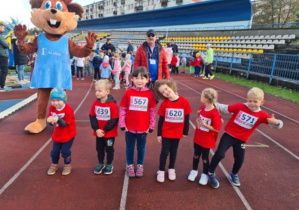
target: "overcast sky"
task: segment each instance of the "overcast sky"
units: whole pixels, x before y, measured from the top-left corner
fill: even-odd
[[[4,4],[3,0],[1,2],[1,4],[0,21],[11,22],[11,18],[17,19],[20,22],[30,27],[35,27],[31,24],[30,17],[31,10],[31,6],[29,3],[30,0],[8,0],[10,1],[4,0],[4,1],[8,2]],[[73,3],[77,3],[81,4],[81,6],[87,5],[98,1],[92,0],[73,0]]]

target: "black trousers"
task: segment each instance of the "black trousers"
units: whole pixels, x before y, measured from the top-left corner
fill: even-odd
[[[244,161],[246,145],[246,142],[241,141],[237,139],[226,133],[224,133],[220,140],[217,151],[216,151],[214,156],[213,157],[209,167],[209,172],[213,174],[216,168],[219,163],[225,156],[226,151],[231,147],[233,147],[234,163],[232,171],[233,174],[237,174],[242,166],[242,165]]]
[[[77,78],[79,78],[79,73],[80,75],[80,77],[83,78],[83,67],[78,67],[77,65]]]
[[[94,80],[100,80],[101,78],[101,74],[100,73],[99,66],[98,68],[94,68]]]
[[[4,88],[6,79],[8,72],[8,57],[0,56],[0,87],[3,88]]]
[[[195,143],[194,144],[194,149],[193,166],[193,170],[196,170],[197,172],[198,168],[199,160],[200,156],[202,157],[203,165],[203,172],[204,174],[208,174],[209,164],[209,156],[210,148],[205,148]]]
[[[105,151],[107,155],[107,164],[112,164],[112,163],[114,156],[114,146],[115,138],[102,138],[96,137],[96,148],[98,155],[98,159],[99,163],[104,163]]]
[[[163,138],[162,136],[162,147],[160,157],[160,161],[159,170],[161,171],[165,171],[166,161],[168,154],[170,154],[169,165],[169,169],[173,169],[175,168],[175,164],[177,153],[178,146],[180,141],[180,139],[167,138]]]
[[[206,63],[205,68],[205,77],[210,77],[208,75],[212,76],[213,74],[211,70],[211,64],[207,65]]]

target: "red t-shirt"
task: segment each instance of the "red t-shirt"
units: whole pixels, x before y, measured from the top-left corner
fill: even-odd
[[[106,125],[110,120],[110,119],[114,119],[119,118],[118,109],[117,105],[114,101],[102,103],[100,101],[96,100],[95,100],[92,105],[89,115],[95,116],[96,117],[98,122],[99,128],[100,129],[104,131],[104,129]],[[118,135],[117,132],[117,124],[114,128],[106,132],[105,133],[104,138],[116,137]],[[93,135],[96,136],[96,132],[94,130]]]
[[[202,126],[199,128],[196,127],[194,138],[194,143],[195,143],[205,148],[215,148],[218,135],[218,133],[210,130]],[[198,118],[199,118],[208,122],[206,123],[211,126],[216,130],[220,131],[222,122],[221,123],[221,118],[219,113],[218,112],[215,108],[209,111],[205,111],[204,105],[199,108],[200,113],[198,113]]]
[[[176,66],[177,62],[178,61],[176,56],[173,56],[171,61],[171,65],[174,66]]]
[[[149,110],[156,107],[156,103],[155,98],[153,92],[149,90],[143,91],[139,91],[132,88],[126,91],[123,96],[121,101],[120,106],[123,107],[127,108],[126,113],[125,123],[128,130],[143,132],[146,132],[149,128],[150,116],[150,112]]]
[[[52,135],[52,140],[58,143],[63,143],[67,142],[76,136],[76,125],[74,112],[72,108],[67,104],[65,104],[65,106],[62,110],[58,110],[53,106],[51,105],[49,108],[49,112],[48,117],[51,116],[58,116],[64,120],[67,125],[66,127],[63,127],[57,124],[54,125],[54,131]]]
[[[200,57],[196,57],[194,60],[194,64],[193,62],[194,66],[200,66],[201,64],[201,58]]]
[[[164,119],[162,130],[162,137],[167,138],[172,138],[181,139],[183,135],[184,124],[185,120],[185,116],[191,113],[192,111],[189,103],[188,100],[181,96],[179,96],[179,99],[175,101],[170,101],[169,99],[165,99],[161,104],[158,112],[159,113],[157,114],[165,118]]]
[[[272,117],[269,115],[264,111],[253,112],[248,108],[246,104],[240,103],[235,103],[237,104],[229,105],[228,107],[228,111],[234,115],[229,119],[229,120],[226,126],[225,127],[225,132],[226,132],[232,136],[242,141],[247,142],[254,131],[261,123],[269,124],[268,123],[267,119]]]

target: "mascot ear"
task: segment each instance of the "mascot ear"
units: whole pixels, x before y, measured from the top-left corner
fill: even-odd
[[[82,17],[82,16],[84,12],[84,11],[81,5],[80,5],[76,3],[71,3],[67,5],[69,13],[70,12],[75,12],[77,16],[78,15],[81,19]]]
[[[43,0],[30,0],[31,7],[32,9],[37,8],[37,9],[41,8],[41,6],[43,2]]]

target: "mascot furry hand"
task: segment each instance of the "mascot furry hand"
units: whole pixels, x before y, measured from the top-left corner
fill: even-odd
[[[32,42],[28,43],[25,42],[25,38],[28,33],[27,29],[25,25],[16,25],[14,31],[17,38],[17,43],[21,51],[26,54],[31,54],[37,51],[37,57],[31,81],[31,86],[38,89],[37,108],[37,112],[36,121],[26,126],[25,131],[29,133],[39,133],[46,128],[46,115],[50,92],[52,88],[57,87],[70,90],[72,89],[72,81],[70,60],[70,56],[83,57],[88,56],[91,52],[97,37],[97,35],[93,32],[88,32],[85,46],[78,46],[65,35],[68,31],[75,29],[77,26],[77,20],[76,16],[82,17],[83,9],[79,4],[71,3],[73,0],[30,0],[31,8],[32,6],[31,21],[36,27],[40,28],[45,32],[38,35]]]

